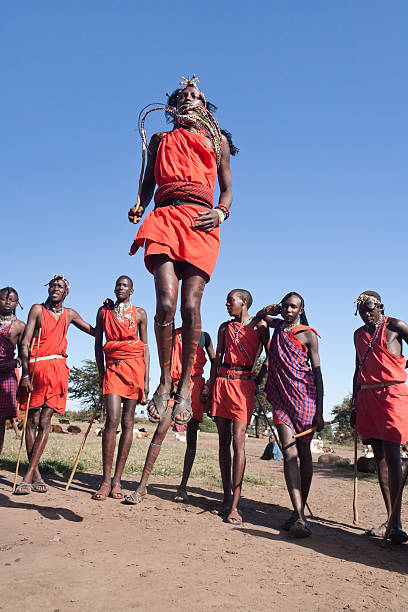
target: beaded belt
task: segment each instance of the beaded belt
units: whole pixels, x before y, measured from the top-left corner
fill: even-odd
[[[247,366],[243,365],[232,365],[228,363],[224,362],[220,366],[223,367],[229,370],[240,371],[247,372],[251,372],[252,368],[252,366],[248,365]]]
[[[65,359],[67,358],[62,355],[51,355],[47,356],[37,357],[37,359],[33,358],[32,357],[29,361],[29,363],[33,363],[36,361],[42,361],[56,359]]]
[[[189,201],[177,199],[172,199],[170,200],[166,200],[164,201],[159,203],[155,203],[155,209],[162,207],[170,206],[189,205],[201,206],[205,208],[211,208],[213,207],[203,202],[199,202]]]
[[[196,380],[201,379],[204,377],[201,375],[194,375],[196,376],[191,376],[191,380]],[[179,383],[177,382],[181,379],[174,379],[173,382],[174,384]]]
[[[377,383],[370,385],[362,385],[360,386],[360,390],[369,389],[374,389],[383,388],[391,386],[400,384],[404,384],[403,382],[399,381],[391,381],[393,382]]]
[[[251,380],[253,381],[255,375],[254,373],[244,374],[246,373],[241,374],[237,373],[218,373],[216,377],[229,379],[231,380],[235,379],[246,380]]]

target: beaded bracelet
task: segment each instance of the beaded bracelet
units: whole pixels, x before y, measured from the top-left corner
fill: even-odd
[[[222,205],[218,205],[214,208],[218,211],[219,210],[223,212],[224,216],[224,220],[227,220],[229,217],[230,216],[230,212],[228,208]]]
[[[225,216],[224,212],[220,209],[219,208],[215,208],[216,212],[218,213],[219,219],[219,226],[225,220]]]

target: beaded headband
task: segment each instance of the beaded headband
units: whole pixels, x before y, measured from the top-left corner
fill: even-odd
[[[382,304],[380,300],[375,296],[369,294],[363,293],[359,295],[357,299],[354,303],[356,304],[356,310],[355,315],[357,315],[358,309],[361,305],[367,303],[365,302],[371,301],[373,302],[375,306],[382,306]]]
[[[52,281],[57,280],[62,280],[65,284],[67,289],[71,288],[70,287],[68,279],[63,275],[61,274],[54,274],[52,279],[47,283],[43,286],[49,286]]]

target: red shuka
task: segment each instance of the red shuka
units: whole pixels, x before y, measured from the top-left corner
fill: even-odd
[[[213,395],[212,416],[218,416],[249,424],[251,420],[254,407],[255,389],[254,381],[248,378],[242,379],[236,378],[232,379],[226,378],[229,374],[233,376],[250,376],[250,371],[242,372],[229,369],[222,366],[219,370],[213,389]],[[224,361],[230,365],[239,366],[253,366],[256,356],[260,340],[259,331],[231,320],[228,324],[225,334],[225,344]]]
[[[143,342],[137,337],[136,308],[131,304],[132,317],[135,325],[130,329],[128,320],[125,324],[116,318],[112,311],[106,307],[102,308],[103,326],[106,342],[103,348],[105,356],[106,368],[103,384],[103,394],[113,393],[127,399],[135,399],[139,402],[143,400],[144,390],[145,362],[144,355],[145,347]]]
[[[174,199],[198,202],[196,204],[159,207],[147,215],[136,236],[130,251],[132,255],[137,246],[145,246],[145,265],[149,271],[153,272],[151,255],[164,254],[174,261],[188,262],[202,270],[210,277],[215,266],[220,246],[219,227],[207,232],[196,230],[193,225],[193,221],[204,208],[199,203],[212,207],[213,197],[217,171],[215,156],[203,133],[193,133],[183,128],[177,128],[163,135],[157,153],[155,168],[155,177],[158,188],[155,197],[156,203]]]
[[[408,440],[408,388],[405,383],[408,375],[405,371],[406,361],[405,357],[396,355],[388,350],[386,338],[386,326],[388,318],[386,316],[368,353],[358,373],[358,385],[371,385],[394,382],[399,383],[384,387],[359,390],[357,396],[357,412],[356,429],[364,441],[371,438],[403,444]],[[358,358],[361,359],[365,355],[371,336],[364,326],[357,330],[355,337],[355,344]]]
[[[41,329],[41,335],[33,384],[33,390],[30,402],[30,408],[38,408],[46,405],[59,414],[65,414],[68,387],[69,369],[66,363],[66,356],[67,342],[66,335],[68,326],[66,309],[64,308],[58,320],[49,310],[42,306]],[[35,358],[37,354],[38,338],[35,338],[31,350],[29,367],[30,375],[33,370]],[[21,403],[20,408],[24,411],[27,407],[27,396]]]
[[[198,344],[192,370],[192,377],[190,386],[192,411],[193,418],[201,422],[203,421],[204,405],[200,400],[200,396],[204,386],[205,380],[203,376],[204,368],[207,360],[204,349]],[[175,332],[173,343],[171,365],[171,374],[174,384],[176,385],[181,376],[182,364],[182,349],[181,328],[177,328]]]

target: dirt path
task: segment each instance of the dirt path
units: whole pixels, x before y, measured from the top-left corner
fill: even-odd
[[[27,611],[111,610],[242,610],[250,612],[261,610],[408,610],[408,546],[394,547],[362,536],[362,529],[383,521],[383,510],[376,481],[364,481],[359,485],[361,528],[351,526],[351,479],[317,467],[309,503],[318,519],[312,522],[313,537],[298,542],[278,529],[288,512],[288,500],[280,462],[260,462],[273,483],[271,487],[245,485],[242,507],[245,522],[242,527],[231,527],[208,511],[220,496],[219,490],[211,490],[199,480],[190,481],[191,503],[187,505],[175,504],[172,499],[178,479],[153,477],[149,496],[138,507],[129,507],[110,499],[102,503],[91,501],[90,495],[99,480],[91,474],[79,474],[68,494],[64,490],[64,482],[56,477],[49,477],[50,492],[22,497],[10,496],[11,473],[0,472],[0,587],[0,609],[6,611],[20,609]],[[251,440],[248,444],[249,455],[259,456],[265,441]],[[135,481],[127,479],[124,486],[133,489]]]

